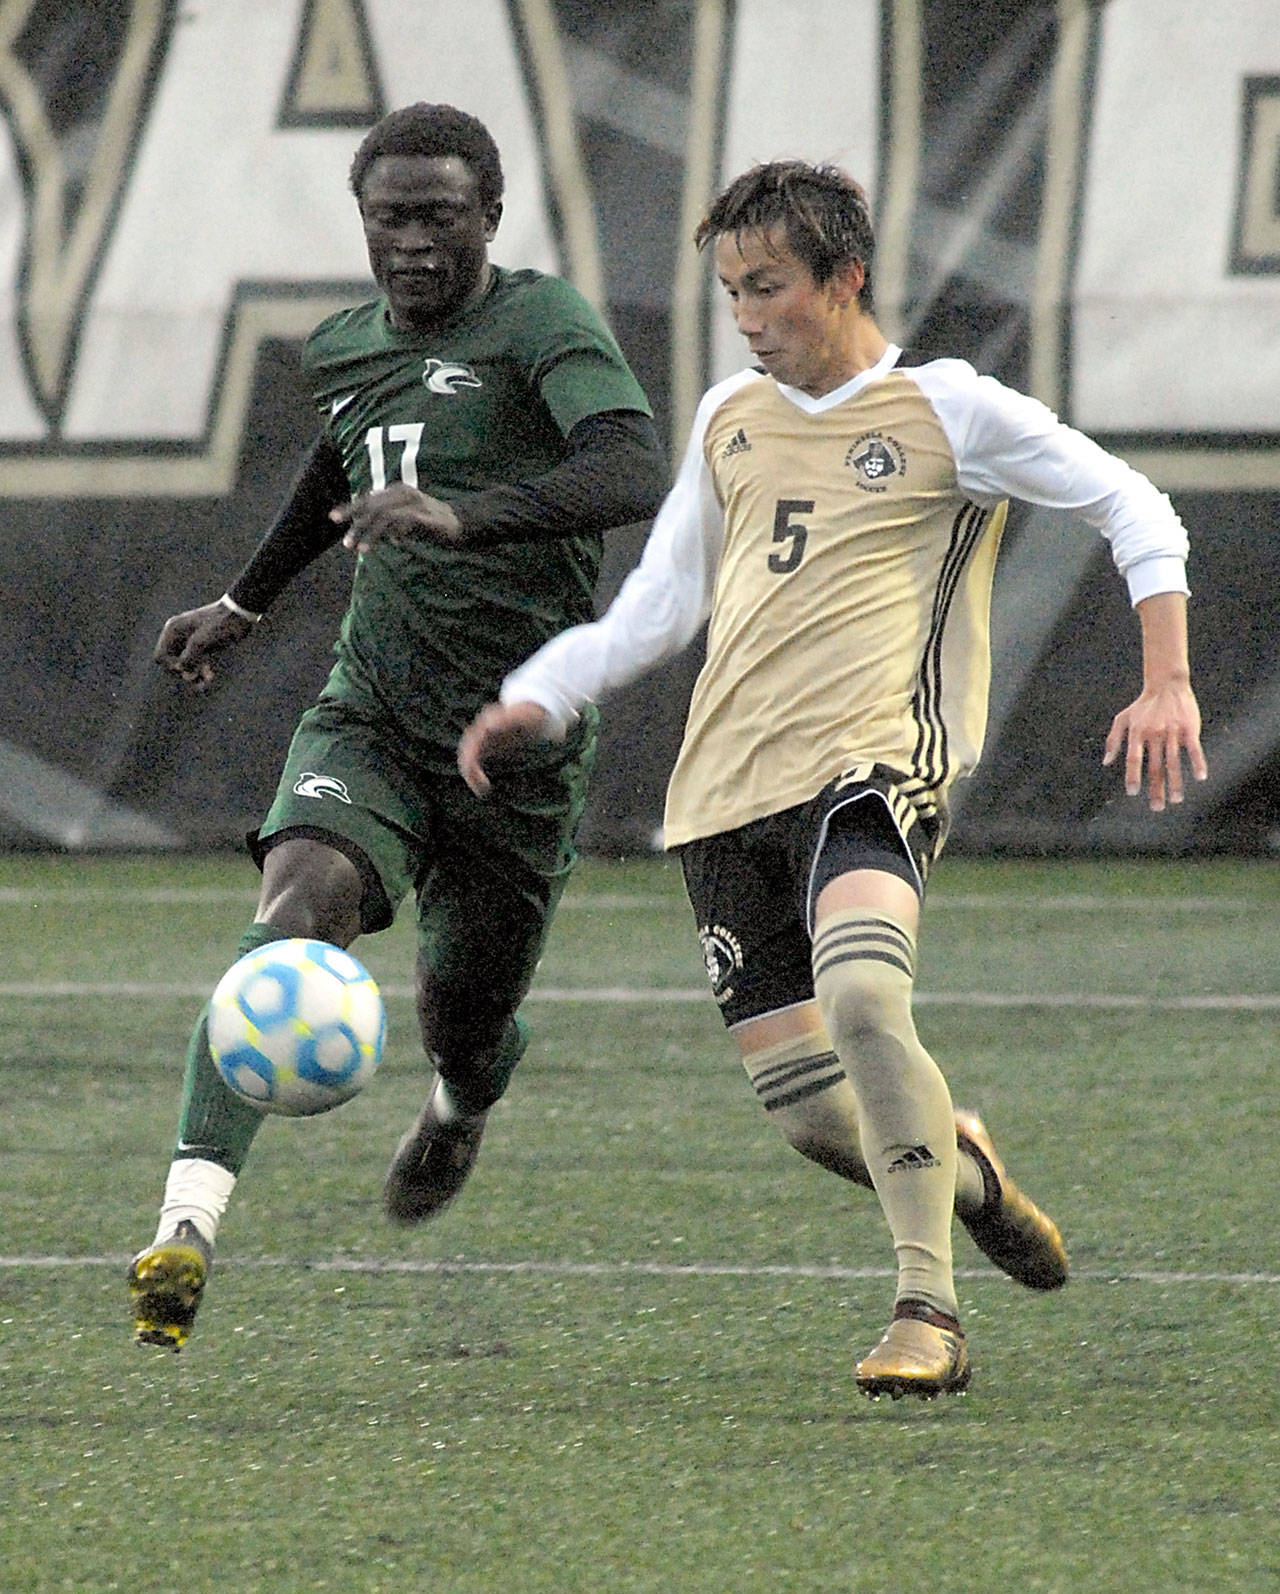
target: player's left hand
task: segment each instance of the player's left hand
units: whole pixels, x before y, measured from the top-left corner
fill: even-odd
[[[1195,779],[1206,780],[1209,768],[1200,743],[1201,716],[1190,682],[1171,681],[1147,689],[1131,704],[1114,717],[1105,745],[1103,765],[1111,765],[1125,750],[1125,786],[1128,796],[1140,795],[1145,764],[1148,807],[1155,813],[1184,800],[1184,756]]]
[[[329,518],[346,527],[342,545],[360,554],[369,552],[380,541],[402,542],[420,540],[452,545],[461,541],[461,522],[449,503],[437,499],[404,482],[396,482],[385,488],[358,497],[333,509]]]

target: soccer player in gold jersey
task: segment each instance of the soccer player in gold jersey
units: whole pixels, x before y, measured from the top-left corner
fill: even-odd
[[[911,1009],[917,930],[927,874],[946,837],[952,784],[972,770],[982,748],[989,682],[989,608],[996,553],[1009,497],[1071,511],[1107,539],[1139,618],[1144,658],[1141,691],[1112,721],[1103,763],[1123,758],[1125,789],[1157,810],[1183,797],[1184,759],[1197,779],[1207,776],[1188,664],[1184,529],[1164,494],[1037,402],[952,359],[908,368],[873,318],[873,233],[863,190],[838,168],[776,161],[745,172],[715,202],[699,227],[755,363],[704,395],[681,468],[638,565],[603,618],[560,634],[513,673],[462,736],[459,768],[477,794],[501,787],[504,756],[533,739],[563,737],[588,705],[684,647],[709,618],[707,651],[668,792],[665,842],[679,852],[713,989],[760,1101],[795,1148],[836,1173],[874,1187],[891,1231],[899,1271],[891,1325],[855,1371],[864,1393],[930,1396],[964,1389],[970,1374],[951,1267],[953,1210],[988,1257],[1027,1287],[1052,1290],[1066,1281],[1069,1261],[1057,1228],[1013,1182],[976,1114],[954,1111],[945,1077],[917,1039]]]

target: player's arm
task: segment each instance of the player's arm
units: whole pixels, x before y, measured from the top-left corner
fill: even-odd
[[[1197,780],[1207,779],[1207,763],[1200,742],[1200,713],[1191,682],[1187,636],[1186,531],[1168,499],[1144,476],[1056,417],[1046,406],[987,377],[971,379],[971,386],[952,415],[968,410],[956,431],[963,440],[957,451],[960,485],[980,498],[1010,497],[1075,513],[1106,537],[1139,619],[1143,649],[1143,685],[1139,696],[1114,718],[1104,748],[1104,763],[1112,764],[1125,749],[1125,788],[1131,796],[1141,792],[1144,765],[1149,806],[1154,812],[1183,799],[1183,757]],[[955,396],[942,392],[943,413]]]
[[[1207,779],[1207,763],[1200,744],[1200,713],[1191,685],[1187,637],[1186,596],[1179,592],[1158,592],[1140,600],[1136,606],[1142,629],[1143,657],[1143,687],[1140,696],[1114,718],[1105,746],[1103,764],[1111,764],[1125,751],[1125,786],[1130,797],[1140,794],[1145,760],[1149,805],[1153,812],[1183,800],[1182,756],[1185,752],[1195,779]]]
[[[292,579],[322,552],[342,538],[341,528],[330,519],[330,511],[349,496],[349,489],[341,455],[332,441],[322,434],[311,449],[278,516],[245,566],[220,599],[170,618],[163,627],[154,652],[154,661],[202,690],[213,678],[212,656],[243,639]]]
[[[571,427],[565,438],[565,458],[547,471],[531,478],[478,491],[451,493],[446,501],[401,482],[342,505],[333,513],[349,548],[366,553],[378,540],[425,539],[450,545],[479,547],[514,541],[534,541],[593,533],[653,518],[667,485],[666,461],[652,418],[637,410],[610,410],[587,415]]]
[[[482,796],[490,789],[490,770],[508,756],[541,739],[561,740],[584,706],[621,688],[688,645],[708,616],[724,532],[723,515],[701,447],[712,406],[703,401],[676,481],[660,508],[640,560],[601,619],[561,632],[503,681],[499,701],[485,706],[464,732],[458,751],[458,767],[471,789]]]

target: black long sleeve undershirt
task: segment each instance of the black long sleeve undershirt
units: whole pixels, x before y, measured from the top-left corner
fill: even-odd
[[[652,518],[668,486],[666,462],[653,421],[638,411],[618,410],[587,415],[566,436],[566,457],[545,473],[524,481],[474,492],[440,493],[460,517],[462,548],[489,546],[504,542],[554,539],[600,531]],[[349,498],[350,491],[339,450],[323,433],[312,447],[278,516],[228,591],[233,601],[256,613],[263,613],[298,573],[342,537],[344,528],[329,519],[329,511]]]
[[[649,519],[656,513],[668,486],[666,462],[653,420],[637,411],[608,411],[584,417],[566,435],[566,459],[537,477],[476,492],[441,493],[460,517],[463,546],[488,546],[503,542],[551,539],[590,533]]]
[[[330,510],[350,499],[350,490],[340,452],[327,436],[322,433],[312,446],[279,513],[259,545],[228,590],[228,595],[238,604],[255,613],[263,613],[295,577],[320,554],[341,540],[345,528],[329,519]]]

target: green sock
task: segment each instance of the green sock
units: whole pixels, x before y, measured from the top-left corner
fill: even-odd
[[[188,1050],[175,1158],[197,1158],[217,1163],[237,1176],[242,1170],[254,1137],[264,1119],[261,1111],[230,1092],[211,1057],[208,1040],[208,1008],[207,1004],[193,1031]],[[272,926],[254,922],[240,939],[237,958],[280,938],[280,932]]]
[[[514,1071],[528,1044],[528,1029],[521,1017],[515,1016],[509,1021],[492,1058],[462,1078],[454,1078],[447,1071],[447,1062],[439,1069],[447,1085],[450,1101],[463,1114],[477,1114],[488,1109],[504,1094]]]

